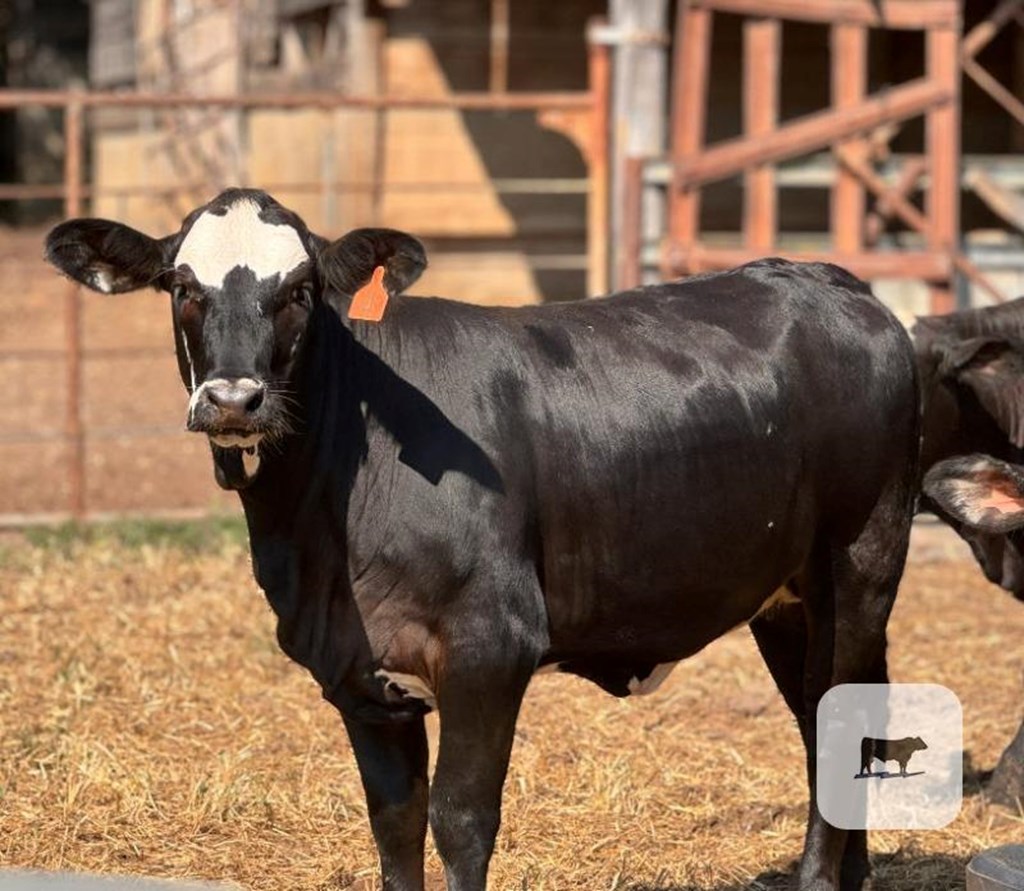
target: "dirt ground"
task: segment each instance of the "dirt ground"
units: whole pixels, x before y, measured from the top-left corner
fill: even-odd
[[[99,538],[39,545],[11,536],[0,543],[0,866],[219,879],[250,889],[369,889],[377,884],[377,868],[356,771],[339,719],[308,676],[278,652],[269,609],[251,579],[246,550],[238,539],[217,538],[202,547],[120,542]],[[504,821],[492,867],[494,889],[632,889],[636,891],[733,891],[778,888],[800,852],[806,807],[801,748],[793,721],[764,670],[747,629],[739,629],[680,666],[656,695],[637,701],[617,701],[577,678],[546,676],[534,680],[521,717],[505,794]],[[979,772],[991,769],[1021,720],[1024,608],[988,583],[933,529],[906,576],[891,626],[891,667],[894,680],[938,682],[951,688],[964,704],[967,789],[962,814],[943,831],[871,833],[877,889],[928,891],[962,888],[965,862],[980,849],[1024,839],[1024,814],[987,804],[978,786]],[[432,889],[443,888],[439,862],[432,852],[427,865]]]

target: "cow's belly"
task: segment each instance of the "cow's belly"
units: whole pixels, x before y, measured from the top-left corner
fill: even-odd
[[[659,628],[656,636],[649,629],[635,623],[619,628],[620,641],[633,640],[631,647],[621,644],[618,648],[600,651],[599,647],[610,646],[606,639],[589,641],[595,651],[587,652],[589,644],[580,640],[580,649],[571,656],[559,658],[544,665],[538,673],[559,672],[573,674],[591,681],[613,695],[621,697],[649,695],[659,689],[679,662],[698,651],[722,634],[717,627],[703,626],[695,633],[693,628],[685,629]],[[794,594],[781,586],[725,630],[729,630],[737,625],[787,604],[798,602]],[[652,658],[653,653],[672,655],[662,662]]]

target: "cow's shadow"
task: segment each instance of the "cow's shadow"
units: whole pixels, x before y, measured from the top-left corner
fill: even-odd
[[[886,891],[917,891],[921,888],[963,888],[968,857],[957,857],[943,854],[929,855],[898,852],[893,854],[876,854],[871,856],[872,876],[875,888]],[[748,882],[722,884],[713,886],[648,883],[626,884],[627,891],[789,891],[793,888],[798,863],[794,861],[784,870],[770,870],[763,872]]]
[[[853,779],[897,779],[902,778],[904,779],[924,774],[926,772],[922,770],[920,771],[909,771],[904,774],[897,772],[882,771],[863,774],[855,774]]]
[[[439,406],[414,385],[400,376],[373,352],[353,340],[350,349],[360,371],[356,378],[358,398],[365,403],[368,413],[373,415],[397,442],[400,448],[398,459],[436,487],[447,471],[462,473],[493,493],[504,494],[504,483],[498,470],[483,448],[448,418]]]

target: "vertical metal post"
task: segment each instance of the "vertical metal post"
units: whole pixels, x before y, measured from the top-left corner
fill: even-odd
[[[622,233],[615,288],[628,289],[637,287],[643,283],[643,273],[642,256],[644,240],[642,227],[644,187],[643,183],[644,159],[635,157],[625,157],[622,174],[623,184],[623,196],[621,204],[621,217]]]
[[[77,283],[70,282],[65,297],[66,377],[67,396],[65,430],[68,454],[69,511],[75,520],[84,518],[86,507],[85,478],[85,455],[82,420],[82,314],[80,289]],[[65,108],[65,157],[64,162],[65,218],[80,217],[82,210],[83,104],[79,98],[71,98]]]
[[[633,198],[626,183],[632,159],[663,157],[666,148],[667,64],[670,41],[668,31],[668,0],[611,0],[609,7],[611,22],[603,34],[612,48],[612,84],[610,166],[610,266],[613,271],[611,284],[614,289],[627,286],[622,271],[634,260],[623,255],[634,238],[650,243],[659,242],[665,233],[665,193],[659,185],[649,185],[642,189],[640,214],[628,224],[625,217],[636,208],[626,208],[624,203]],[[628,225],[640,225],[643,231],[635,235],[626,229]]]
[[[926,211],[930,222],[929,249],[950,255],[959,250],[960,160],[960,92],[959,88],[960,74],[959,56],[960,28],[959,20],[955,28],[931,28],[926,35],[926,61],[928,78],[945,87],[953,98],[948,102],[929,111],[926,116],[926,145],[931,181],[926,198]],[[949,312],[956,308],[955,279],[951,271],[949,282],[931,284],[931,310],[933,314]]]
[[[857,106],[864,100],[867,90],[867,65],[868,37],[866,29],[861,25],[841,23],[832,26],[832,102],[834,108],[840,109]],[[839,164],[831,197],[831,226],[834,239],[833,250],[841,255],[854,256],[862,252],[864,242],[865,196],[863,186],[855,175]],[[845,147],[859,159],[866,162],[866,147],[863,140],[851,140]]]
[[[508,90],[510,28],[509,23],[509,0],[490,0],[490,45],[489,88],[492,93],[504,93]]]
[[[677,15],[677,31],[672,79],[671,157],[674,165],[691,158],[701,149],[705,141],[706,105],[710,60],[712,28],[712,14],[709,9],[692,7],[681,2]],[[688,254],[697,240],[700,212],[700,187],[679,188],[674,182],[671,186],[669,232],[673,247]]]
[[[746,134],[753,137],[767,135],[777,127],[779,112],[779,71],[781,26],[778,19],[747,19],[744,23],[744,125]],[[769,253],[775,245],[777,228],[777,194],[774,170],[771,165],[761,165],[744,173],[744,192],[745,202],[743,223],[746,248]]]
[[[587,290],[590,297],[607,293],[609,276],[609,165],[610,143],[609,116],[610,94],[610,59],[608,46],[592,38],[588,43],[588,59],[589,85],[592,102],[588,179],[587,243],[588,263]]]

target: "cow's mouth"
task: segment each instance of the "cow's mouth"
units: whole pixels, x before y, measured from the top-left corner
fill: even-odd
[[[221,488],[229,490],[238,490],[245,489],[253,483],[260,471],[261,461],[258,449],[259,435],[254,436],[256,443],[246,446],[235,445],[221,446],[214,435],[210,435],[211,450],[214,462],[215,478]]]

